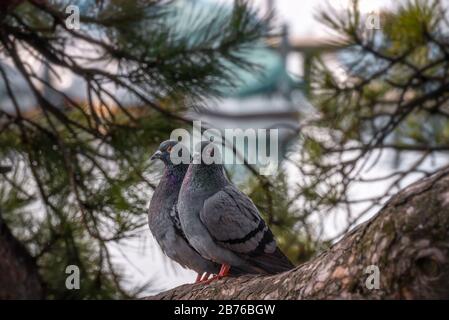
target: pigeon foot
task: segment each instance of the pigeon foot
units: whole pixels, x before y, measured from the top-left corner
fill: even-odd
[[[209,279],[209,278],[211,274],[207,272],[203,273],[198,273],[196,278],[195,283],[201,283]]]
[[[225,277],[228,276],[229,271],[230,269],[230,265],[224,264],[222,264],[218,275],[216,275],[209,279],[205,281],[201,281],[205,284],[208,284],[212,282],[213,281],[215,281]]]

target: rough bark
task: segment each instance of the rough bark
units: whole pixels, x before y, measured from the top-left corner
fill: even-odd
[[[449,299],[449,167],[428,178],[416,182],[390,199],[376,216],[352,230],[333,246],[310,261],[288,272],[273,276],[246,276],[235,278],[226,278],[210,284],[187,284],[146,299],[374,299]],[[379,289],[368,289],[366,283],[371,273],[366,273],[366,268],[371,265],[378,266],[380,273]]]
[[[0,300],[7,299],[43,299],[43,287],[38,273],[38,269],[35,261],[22,244],[14,237],[6,224],[3,220],[0,213]]]

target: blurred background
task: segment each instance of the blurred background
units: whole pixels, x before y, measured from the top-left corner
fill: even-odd
[[[298,265],[325,249],[358,224],[370,218],[396,191],[448,164],[449,138],[449,78],[448,1],[417,0],[413,1],[366,0],[355,1],[285,0],[230,1],[224,0],[127,1],[109,0],[100,1],[8,0],[0,4],[0,252],[4,258],[0,265],[0,297],[42,297],[64,299],[141,297],[193,281],[196,273],[183,269],[163,255],[147,227],[147,207],[163,169],[162,164],[150,162],[150,156],[175,128],[191,129],[191,120],[201,120],[206,128],[279,128],[281,158],[279,171],[273,176],[259,176],[253,165],[233,165],[226,168],[233,181],[251,197],[274,232],[282,249]],[[77,265],[81,271],[81,289],[66,290],[66,265]]]

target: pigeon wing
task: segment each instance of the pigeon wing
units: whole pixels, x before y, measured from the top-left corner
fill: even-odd
[[[234,185],[230,184],[206,200],[200,213],[200,218],[203,223],[217,244],[224,247],[253,264],[257,271],[261,269],[267,273],[276,273],[291,269],[293,266],[289,260],[277,247],[276,242],[271,231],[259,214],[252,200],[234,186]]]

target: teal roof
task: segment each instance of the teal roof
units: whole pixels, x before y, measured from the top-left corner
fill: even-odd
[[[248,52],[247,58],[261,68],[260,72],[251,72],[241,69],[234,71],[241,84],[236,90],[230,89],[224,92],[225,95],[238,97],[241,98],[263,94],[268,94],[276,92],[281,84],[286,83],[291,86],[294,85],[294,80],[288,75],[281,57],[278,53],[273,50],[263,46],[259,46]]]
[[[281,55],[263,43],[259,43],[252,48],[245,50],[245,58],[257,65],[257,71],[249,71],[237,67],[231,66],[232,74],[235,75],[236,88],[225,87],[219,88],[224,97],[229,97],[244,98],[257,95],[270,94],[276,92],[281,85],[297,86],[298,83],[287,73],[284,62]],[[182,24],[182,29],[188,30],[188,24],[192,16],[202,19],[207,19],[212,16],[211,12],[217,12],[218,9],[226,9],[223,4],[213,0],[179,0],[176,2],[178,11],[176,15],[181,21],[177,20],[178,26]],[[228,9],[231,10],[231,4]]]
[[[249,71],[233,66],[230,67],[232,73],[235,77],[236,86],[231,88],[223,86],[218,88],[224,97],[229,97],[244,98],[258,95],[269,94],[277,92],[281,85],[298,86],[298,81],[293,79],[287,72],[284,63],[280,54],[263,43],[259,43],[252,48],[245,49],[245,58],[254,63],[258,66],[256,71]],[[169,12],[169,22],[173,19],[173,26],[179,33],[189,33],[196,21],[206,21],[212,17],[216,17],[216,13],[220,10],[232,10],[232,3],[228,4],[219,3],[213,0],[176,0],[171,8],[173,11]],[[80,6],[81,12],[86,12],[92,5],[92,1],[80,0],[74,0]],[[188,35],[195,41],[195,35]],[[202,37],[201,31],[196,37]],[[221,15],[223,18],[227,15]]]

